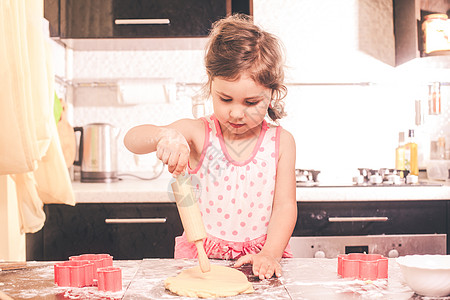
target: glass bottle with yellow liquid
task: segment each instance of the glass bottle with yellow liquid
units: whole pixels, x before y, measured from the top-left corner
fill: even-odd
[[[410,128],[408,135],[408,141],[405,146],[405,166],[406,170],[408,170],[411,175],[417,175],[419,174],[418,163],[418,147],[416,142],[415,144],[414,135],[414,130]]]

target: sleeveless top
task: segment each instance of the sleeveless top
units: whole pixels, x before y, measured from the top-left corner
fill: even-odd
[[[216,116],[212,115],[202,119],[205,124],[205,140],[200,159],[195,169],[188,168],[197,197],[205,228],[208,234],[219,239],[234,242],[248,242],[266,235],[269,222],[272,211],[281,127],[270,126],[264,121],[256,144],[249,158],[244,161],[234,161],[227,150],[232,151],[233,144],[226,145]],[[235,143],[242,143],[240,140]]]

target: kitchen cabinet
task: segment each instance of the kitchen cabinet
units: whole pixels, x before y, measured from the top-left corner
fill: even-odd
[[[47,218],[43,229],[36,233],[27,235],[27,260],[67,260],[69,256],[87,253],[107,253],[111,255],[117,260],[151,258],[172,258],[174,251],[174,241],[175,237],[182,234],[183,229],[175,203],[136,203],[132,204],[124,203],[88,204],[80,203],[73,207],[64,205],[53,204],[45,205],[44,209]]]
[[[206,36],[212,22],[226,15],[226,8],[225,1],[197,0],[157,0],[153,1],[139,0],[115,0],[103,1],[79,0],[61,0],[61,21],[60,34],[62,38],[131,38],[154,37],[183,37]]]
[[[250,14],[252,1],[212,0],[155,0],[151,1],[143,0],[108,0],[102,1],[80,0],[45,0],[44,11],[44,16],[49,20],[51,36],[63,39],[102,38],[149,38],[172,37],[200,37],[207,36],[213,22],[233,12],[242,12]]]
[[[113,37],[170,37],[182,36],[186,37],[193,36],[206,36],[211,26],[212,22],[226,15],[226,7],[224,1],[196,0],[176,0],[144,1],[146,0],[135,1],[135,5],[130,5],[128,0],[113,0],[113,15],[115,22],[122,20],[138,21],[144,19],[159,19],[166,20],[170,24],[144,25],[123,25],[113,24]]]
[[[290,242],[294,257],[336,257],[340,254],[356,252],[373,253],[381,254],[390,257],[412,254],[450,254],[449,242],[447,237],[450,229],[447,225],[450,211],[447,200],[433,200],[419,201],[413,200],[411,201],[348,201],[308,202],[298,202],[298,219]]]

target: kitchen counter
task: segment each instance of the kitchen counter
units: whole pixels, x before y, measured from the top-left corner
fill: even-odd
[[[247,276],[254,286],[255,292],[251,294],[235,296],[226,299],[303,299],[307,300],[338,299],[344,300],[349,299],[422,299],[409,288],[404,281],[398,265],[394,259],[389,259],[388,280],[363,281],[340,278],[337,274],[337,259],[305,258],[282,259],[283,275],[279,278],[273,278],[261,281],[251,274],[251,265],[240,268]],[[59,287],[54,284],[53,262],[27,262],[27,269],[11,271],[0,271],[0,291],[16,300],[25,299],[126,299],[193,299],[177,296],[165,290],[164,281],[167,277],[175,276],[183,269],[192,267],[198,264],[196,260],[152,259],[131,261],[114,261],[114,266],[123,268],[122,292],[100,292],[96,287],[70,288]],[[232,266],[232,261],[210,260],[214,264]]]
[[[316,187],[297,187],[297,201],[371,201],[404,200],[450,200],[450,182],[446,182],[440,181],[428,186],[343,186],[326,187],[324,186]],[[148,181],[128,178],[112,183],[82,183],[78,181],[73,182],[73,187],[77,203],[122,203],[139,202],[143,203],[152,202],[158,203],[171,202],[175,202],[171,195],[170,178],[165,178],[161,177],[157,179]]]

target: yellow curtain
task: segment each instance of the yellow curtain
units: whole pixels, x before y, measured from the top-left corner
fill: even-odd
[[[0,175],[9,175],[16,183],[19,211],[19,216],[22,232],[35,232],[41,229],[45,220],[45,215],[43,211],[43,203],[62,203],[75,205],[74,197],[70,179],[65,163],[53,115],[54,76],[51,61],[51,51],[48,38],[43,34],[43,0],[0,0],[0,72],[1,76],[0,85]]]

